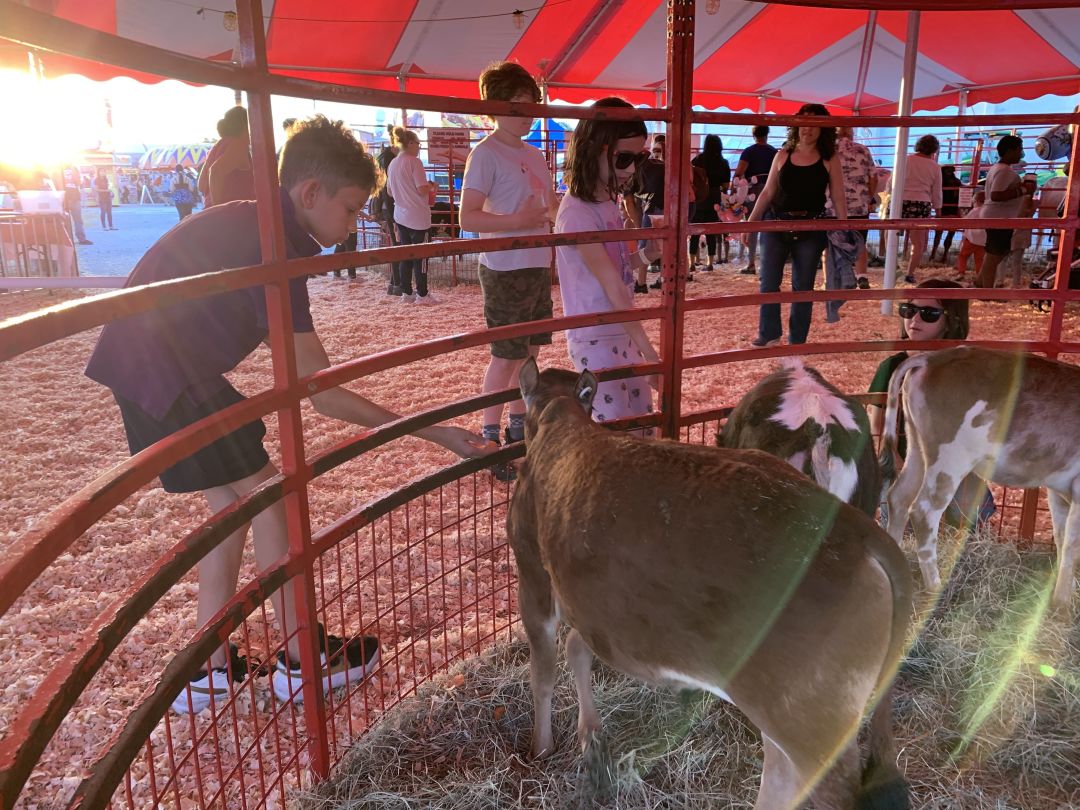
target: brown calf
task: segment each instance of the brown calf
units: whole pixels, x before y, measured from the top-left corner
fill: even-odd
[[[910,575],[903,555],[871,518],[831,496],[785,462],[765,453],[694,446],[615,434],[594,424],[588,415],[596,385],[595,376],[548,369],[541,375],[532,359],[521,369],[520,382],[527,409],[525,462],[511,505],[507,530],[518,564],[520,609],[530,645],[534,717],[533,754],[538,756],[552,748],[551,712],[558,619],[572,626],[565,647],[579,696],[578,734],[588,761],[595,763],[600,722],[591,697],[590,672],[593,652],[622,672],[652,683],[706,690],[734,703],[762,732],[765,759],[756,809],[793,808],[811,794],[819,807],[853,808],[861,785],[855,736],[868,703],[885,692],[902,653],[911,604]],[[888,698],[873,713],[871,751],[886,777],[876,789],[890,801],[876,807],[906,807],[906,787],[895,770]]]
[[[936,590],[941,584],[937,567],[936,540],[940,518],[964,477],[973,472],[984,479],[1012,487],[1047,487],[1057,553],[1058,569],[1052,603],[1060,609],[1069,606],[1080,533],[1080,456],[1075,443],[1080,437],[1080,368],[1024,353],[993,351],[968,345],[908,358],[895,370],[889,386],[882,457],[883,466],[895,465],[898,403],[902,392],[908,444],[907,460],[888,494],[889,532],[899,542],[909,518],[916,540],[924,584]]]

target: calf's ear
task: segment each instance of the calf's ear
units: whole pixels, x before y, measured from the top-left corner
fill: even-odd
[[[585,370],[579,377],[575,385],[575,398],[587,412],[591,410],[592,403],[597,391],[598,381],[592,372]]]
[[[535,393],[539,385],[540,379],[540,373],[535,359],[531,355],[523,365],[519,373],[519,386],[522,397],[527,399]]]

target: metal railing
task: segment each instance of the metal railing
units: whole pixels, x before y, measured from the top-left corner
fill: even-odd
[[[283,472],[186,535],[112,599],[80,633],[18,709],[0,741],[0,809],[12,808],[48,744],[72,712],[101,710],[79,703],[90,681],[114,666],[133,630],[205,555],[271,503],[284,501],[290,553],[243,585],[235,597],[167,661],[144,661],[145,692],[116,715],[69,801],[73,807],[241,807],[283,805],[291,790],[326,777],[348,742],[435,672],[497,640],[509,639],[516,617],[511,560],[501,530],[510,490],[479,471],[493,462],[522,454],[523,447],[511,446],[486,459],[461,462],[376,498],[327,526],[312,525],[309,489],[319,476],[409,432],[516,396],[512,390],[453,402],[362,432],[327,450],[309,455],[299,418],[302,399],[368,375],[504,338],[605,323],[658,319],[661,329],[660,362],[619,370],[618,375],[661,374],[660,410],[648,419],[671,438],[699,430],[702,442],[724,411],[682,414],[681,381],[685,370],[782,355],[939,348],[944,342],[861,341],[754,349],[728,348],[692,356],[683,351],[683,327],[699,311],[776,302],[908,298],[909,290],[827,291],[685,299],[688,234],[822,229],[821,221],[690,225],[683,220],[635,234],[664,242],[660,307],[569,317],[449,337],[345,362],[306,377],[297,376],[287,284],[300,276],[403,259],[447,257],[484,250],[591,243],[627,238],[625,232],[544,235],[530,238],[454,241],[287,261],[274,171],[270,94],[492,114],[551,115],[547,105],[483,102],[334,87],[268,73],[259,1],[239,3],[240,66],[213,64],[87,29],[3,0],[4,35],[17,41],[190,81],[241,87],[248,91],[264,264],[138,287],[31,314],[0,325],[0,361],[125,316],[230,290],[265,284],[273,371],[273,387],[170,436],[88,483],[23,534],[0,563],[0,615],[7,613],[38,577],[101,518],[169,466],[225,432],[273,412],[278,418]],[[204,714],[177,719],[166,708],[190,675],[231,634],[252,655],[269,662],[294,637],[303,638],[304,703],[279,700],[250,678]],[[687,112],[693,61],[693,3],[671,0],[668,27],[669,107],[623,111],[559,108],[558,115],[669,121],[669,154],[687,154],[690,121],[753,125],[758,115]],[[319,624],[340,635],[378,634],[385,655],[373,677],[325,695],[315,669]],[[1068,263],[1077,228],[1080,183],[1069,189],[1056,288],[1039,293],[1054,304],[1044,339],[1011,345],[1054,356],[1080,348],[1062,337],[1063,306],[1080,295],[1067,289]],[[265,611],[265,599],[280,586],[295,589],[297,624],[274,631]],[[829,227],[888,229],[962,227],[963,220],[834,221]],[[684,160],[667,177],[671,210],[686,210],[689,166]],[[936,298],[1030,299],[1030,290],[934,290]],[[862,125],[955,124],[957,117],[851,118]],[[770,124],[823,123],[820,119],[770,115]],[[437,553],[441,565],[433,577],[418,574]],[[1075,116],[1036,116],[1040,124],[1073,121]],[[1071,177],[1077,177],[1080,145],[1074,141]],[[1017,121],[1000,116],[976,119],[987,125]],[[1030,495],[1024,513],[1038,515]]]

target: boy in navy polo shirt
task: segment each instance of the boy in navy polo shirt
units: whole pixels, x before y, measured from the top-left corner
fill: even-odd
[[[117,320],[105,326],[87,368],[86,375],[110,388],[119,406],[132,455],[200,419],[244,399],[224,377],[268,337],[268,324],[264,288],[260,286],[216,295]],[[296,124],[280,155],[279,173],[288,258],[310,257],[343,240],[381,176],[375,162],[346,126],[320,115]],[[127,287],[262,262],[255,202],[235,201],[213,207],[183,220],[151,247],[132,272]],[[163,472],[160,478],[166,492],[202,492],[213,511],[223,510],[278,472],[263,449],[264,422],[256,420],[206,446]],[[248,526],[242,527],[207,555],[199,564],[198,625],[202,626],[234,595]],[[210,671],[198,671],[172,704],[177,712],[199,711],[228,696],[228,677],[241,682],[248,668],[232,644],[213,652]],[[378,642],[369,637],[344,640],[324,634],[322,660],[323,690],[360,681],[378,661]],[[289,282],[298,375],[307,376],[330,365],[313,326],[305,276]],[[375,426],[397,419],[397,415],[346,389],[336,388],[310,398],[318,412],[363,426]],[[263,570],[286,555],[288,548],[283,502],[278,501],[253,518],[255,558]],[[299,640],[294,636],[280,655],[271,681],[278,698],[300,701]],[[466,458],[485,454],[488,444],[462,428],[433,426],[415,433]],[[276,616],[289,627],[297,627],[292,589],[285,586],[271,596]]]

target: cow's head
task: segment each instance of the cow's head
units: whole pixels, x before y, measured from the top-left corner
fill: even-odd
[[[519,374],[519,383],[521,394],[527,408],[526,431],[527,438],[534,434],[540,417],[550,403],[558,399],[571,398],[577,402],[586,414],[590,413],[599,382],[593,373],[587,370],[580,374],[567,370],[550,368],[541,372],[534,358],[530,357],[523,366]]]

